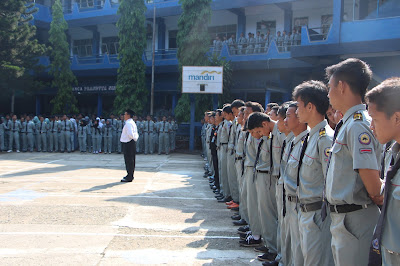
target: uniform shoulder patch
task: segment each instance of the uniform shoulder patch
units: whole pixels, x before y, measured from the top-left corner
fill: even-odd
[[[362,132],[359,136],[359,142],[364,145],[369,145],[371,142],[371,135],[370,137],[369,133],[365,132],[363,134]]]
[[[355,114],[354,112],[353,119],[354,121],[363,120],[363,114],[360,112],[356,112]]]
[[[328,157],[330,156],[331,148],[327,147],[326,149],[325,147],[324,154],[327,158]]]
[[[326,134],[326,129],[325,128],[321,128],[319,132],[319,136],[325,136]]]

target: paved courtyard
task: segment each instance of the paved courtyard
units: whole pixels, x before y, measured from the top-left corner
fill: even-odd
[[[139,265],[143,264],[194,265],[262,265],[254,259],[257,255],[252,249],[239,247],[238,238],[230,218],[231,212],[225,208],[224,204],[216,202],[206,180],[202,177],[203,171],[203,161],[199,155],[183,154],[137,156],[135,179],[131,184],[118,182],[125,174],[122,155],[95,155],[76,152],[71,154],[47,153],[0,153],[0,265]]]

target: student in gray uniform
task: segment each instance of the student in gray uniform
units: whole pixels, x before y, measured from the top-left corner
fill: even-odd
[[[34,140],[33,133],[35,130],[35,124],[32,122],[31,117],[32,116],[27,116],[26,118],[26,122],[25,126],[26,136],[23,138],[26,138],[26,151],[33,152],[34,148]]]
[[[102,131],[104,143],[104,154],[108,154],[107,153],[111,154],[112,148],[112,135],[113,127],[111,124],[111,119],[107,119],[106,121],[106,125],[104,127],[103,125]]]
[[[254,53],[254,49],[255,41],[254,34],[250,33],[248,33],[248,43],[246,51],[246,54],[252,54]]]
[[[400,78],[393,78],[386,80],[368,92],[366,98],[368,105],[368,111],[372,118],[372,122],[371,126],[375,136],[382,145],[393,140],[395,141],[387,155],[389,164],[381,169],[381,177],[385,178],[384,193],[384,202],[382,207],[382,211],[371,242],[370,256],[369,265],[379,265],[380,261],[374,261],[373,258],[382,254],[382,265],[400,265],[400,241],[399,237],[400,231],[400,217],[399,213],[400,203],[400,124]]]
[[[47,130],[48,126],[44,120],[44,116],[40,116],[40,122],[36,124],[37,140],[37,152],[47,152]]]
[[[253,137],[257,135],[261,135],[261,140],[258,146],[255,164],[255,170],[252,177],[257,191],[257,201],[259,217],[259,222],[261,225],[261,235],[264,241],[265,246],[268,251],[263,255],[258,257],[258,259],[263,261],[268,260],[274,260],[277,254],[277,224],[278,218],[276,200],[276,182],[272,178],[271,174],[272,168],[272,144],[275,137],[272,133],[277,122],[272,121],[268,115],[260,112],[255,112],[249,116],[247,125],[249,130]],[[250,227],[252,228],[252,222],[250,218]]]
[[[174,117],[172,117],[171,120],[170,125],[171,123],[170,140],[170,149],[171,151],[175,151],[176,147],[176,135],[178,128],[178,123],[176,122]]]
[[[51,116],[51,120],[49,124],[49,130],[48,134],[49,142],[48,140],[49,146],[48,151],[51,152],[57,152],[58,150],[58,117],[56,116]]]
[[[257,138],[252,137],[251,135],[247,134],[245,140],[245,147],[244,152],[245,156],[244,163],[244,172],[243,176],[244,182],[241,197],[240,207],[239,209],[242,217],[250,226],[245,226],[238,229],[239,233],[245,234],[250,231],[247,236],[241,238],[246,238],[238,243],[242,246],[252,247],[261,245],[261,223],[254,223],[255,228],[251,227],[250,221],[259,221],[259,214],[254,210],[258,210],[257,199],[257,191],[254,183],[253,182],[253,174],[255,170],[254,166],[255,164],[259,140],[256,139],[261,137],[261,135],[254,134]],[[254,112],[265,112],[261,104],[254,102],[246,102],[245,114],[244,118],[246,122],[250,114]],[[253,209],[249,211],[249,207]],[[246,130],[247,132],[247,125]]]
[[[87,147],[87,152],[91,153],[92,151],[93,144],[92,143],[92,126],[93,124],[91,119],[87,116],[85,117],[85,121],[87,128]]]
[[[218,155],[219,165],[218,163],[220,184],[222,185],[223,193],[224,197],[217,198],[219,202],[228,202],[232,200],[230,190],[228,177],[227,172],[227,150],[229,134],[229,130],[231,123],[231,121],[225,119],[227,112],[231,112],[230,106],[224,105],[228,110],[224,113],[223,109],[222,112],[217,112],[216,115],[222,115],[223,121],[218,130],[218,140],[217,138]]]
[[[228,42],[229,51],[230,55],[236,55],[236,39],[234,34],[232,34],[230,38],[229,37],[227,44]]]
[[[158,135],[159,127],[159,122],[155,116],[153,119],[153,121],[155,125],[155,129],[153,133],[153,140],[154,148],[154,152],[157,152],[159,147],[158,148],[159,140],[159,136],[158,138],[159,134]]]
[[[288,226],[286,229],[290,235],[291,243],[291,251],[292,261],[294,265],[304,265],[304,260],[300,244],[300,235],[298,221],[298,212],[297,181],[299,161],[301,153],[302,146],[309,132],[305,123],[301,123],[296,115],[298,103],[291,103],[287,110],[285,122],[289,130],[294,134],[294,138],[291,142],[286,144],[289,146],[289,155],[286,166],[283,173],[284,187],[286,194],[286,215],[285,219],[288,219]]]
[[[26,124],[25,119],[26,118],[22,117],[20,119],[21,127],[20,136],[21,150],[22,152],[26,152],[26,145],[27,143],[26,138],[24,139],[25,136],[26,137],[27,122]]]
[[[245,52],[246,50],[247,40],[244,36],[244,33],[241,33],[240,38],[239,37],[237,44],[238,42],[238,51],[237,51],[239,55],[247,53]]]
[[[124,117],[125,116],[121,115],[119,120],[117,122],[117,150],[118,154],[121,154],[122,150],[122,144],[120,140],[122,132],[122,130],[125,124]]]
[[[19,121],[17,121],[17,116],[15,115],[12,116],[12,121],[10,121],[9,120],[7,128],[8,127],[10,131],[9,140],[9,150],[6,152],[12,152],[13,150],[13,145],[15,142],[16,152],[20,152],[20,140],[19,133],[21,129],[21,125]]]
[[[257,34],[255,38],[255,48],[254,53],[261,53],[261,48],[263,41],[263,40],[260,34],[260,31],[257,31]]]
[[[158,152],[159,156],[162,152],[165,152],[167,156],[168,155],[170,151],[169,135],[170,129],[171,131],[170,125],[166,120],[166,116],[164,116],[163,115],[162,120],[159,124],[159,129],[158,127],[159,133],[159,147]]]
[[[83,119],[82,118],[79,122],[79,125],[77,131],[78,135],[79,147],[81,153],[86,153],[87,149],[87,135],[89,130],[85,120]]]
[[[111,148],[111,152],[116,152],[117,150],[117,118],[116,120],[114,114],[111,114],[110,117],[110,122],[112,129],[112,135]]]
[[[145,149],[144,154],[153,154],[154,150],[154,144],[152,135],[155,130],[155,125],[153,121],[151,120],[151,116],[149,115],[146,116],[147,121],[143,122],[144,143]]]
[[[72,117],[70,118],[71,126],[70,131],[70,135],[71,151],[75,151],[77,142],[76,131],[77,133],[77,125],[76,121],[74,117]]]
[[[141,138],[143,134],[141,134],[142,129],[141,124],[141,123],[136,115],[133,118],[134,121],[137,127],[138,132],[139,136],[139,137],[136,143],[136,154],[139,154],[141,149]]]
[[[305,123],[309,126],[310,132],[303,143],[299,163],[299,169],[297,177],[297,192],[299,199],[298,214],[300,233],[300,244],[304,259],[304,265],[334,265],[332,253],[330,246],[331,235],[330,230],[331,219],[327,219],[323,222],[321,217],[322,197],[330,148],[332,143],[334,132],[324,118],[329,106],[328,91],[325,85],[319,81],[307,81],[297,86],[293,93],[293,99],[298,102],[298,107],[297,112],[300,122]]]
[[[101,150],[101,146],[102,138],[101,131],[100,120],[98,119],[96,119],[92,127],[92,132],[93,154],[99,154],[99,153]]]
[[[379,214],[379,209],[376,204],[382,204],[380,192],[381,186],[381,180],[379,175],[381,155],[381,146],[375,138],[370,128],[370,118],[363,103],[363,99],[372,76],[372,72],[366,63],[358,59],[350,58],[326,69],[326,73],[329,80],[329,97],[333,108],[342,112],[344,116],[335,128],[334,142],[329,160],[325,194],[330,209],[332,241],[332,251],[336,265],[367,265],[370,243]],[[323,219],[327,215],[324,203],[323,210]]]
[[[66,147],[69,154],[71,151],[71,142],[70,133],[72,129],[72,125],[70,121],[68,119],[66,115],[65,114],[62,118],[62,121],[60,121],[59,126],[61,134],[60,143],[60,149],[63,154],[65,150]]]

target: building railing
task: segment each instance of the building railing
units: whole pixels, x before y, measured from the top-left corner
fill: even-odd
[[[165,60],[176,59],[177,57],[177,50],[176,48],[172,48],[170,49],[160,49],[155,51],[155,60]],[[153,60],[152,59],[152,50],[146,50],[145,53],[145,59],[149,61]]]

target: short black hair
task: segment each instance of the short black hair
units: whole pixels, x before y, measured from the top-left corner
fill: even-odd
[[[298,103],[296,102],[290,102],[288,106],[288,108],[295,107],[297,111],[298,106]]]
[[[273,107],[278,106],[280,106],[276,103],[268,103],[267,105],[267,109],[268,107],[272,109]]]
[[[256,102],[250,102],[250,101],[245,103],[245,106],[251,108],[253,112],[264,112],[264,109],[261,104],[260,104]]]
[[[277,115],[278,114],[279,106],[275,106],[271,108],[271,111],[275,113]]]
[[[222,109],[216,109],[215,112],[216,115],[218,113],[219,116],[223,115],[222,114]]]
[[[126,109],[125,113],[126,112],[131,118],[134,116],[135,116],[135,112],[134,111],[130,109]]]
[[[269,116],[267,114],[259,112],[255,112],[249,115],[247,122],[247,128],[248,130],[252,130],[256,128],[263,127],[262,123],[265,122],[269,122],[271,121]]]
[[[231,105],[230,104],[226,104],[223,108],[223,110],[222,108],[223,112],[230,114],[234,113],[232,111]]]
[[[237,99],[233,101],[231,105],[231,108],[238,108],[238,109],[243,106],[245,105],[244,101],[239,99]]]
[[[291,102],[291,101],[283,103],[280,107],[279,107],[277,115],[282,117],[285,118],[286,118],[286,113],[289,106]]]
[[[309,103],[313,104],[316,108],[319,114],[325,115],[329,107],[329,103],[328,92],[327,88],[323,82],[314,80],[309,80],[311,81],[306,81],[295,87],[292,95],[295,102],[299,97],[303,101],[305,107]]]
[[[372,72],[368,64],[361,60],[356,58],[349,58],[335,65],[330,66],[326,68],[326,76],[329,81],[332,77],[334,77],[336,85],[339,81],[343,81],[347,83],[354,94],[359,94],[363,100],[366,93],[372,78]]]
[[[372,103],[376,105],[377,111],[384,112],[388,119],[396,112],[400,112],[400,77],[387,79],[380,84],[369,91],[366,95],[366,99],[368,103]]]

